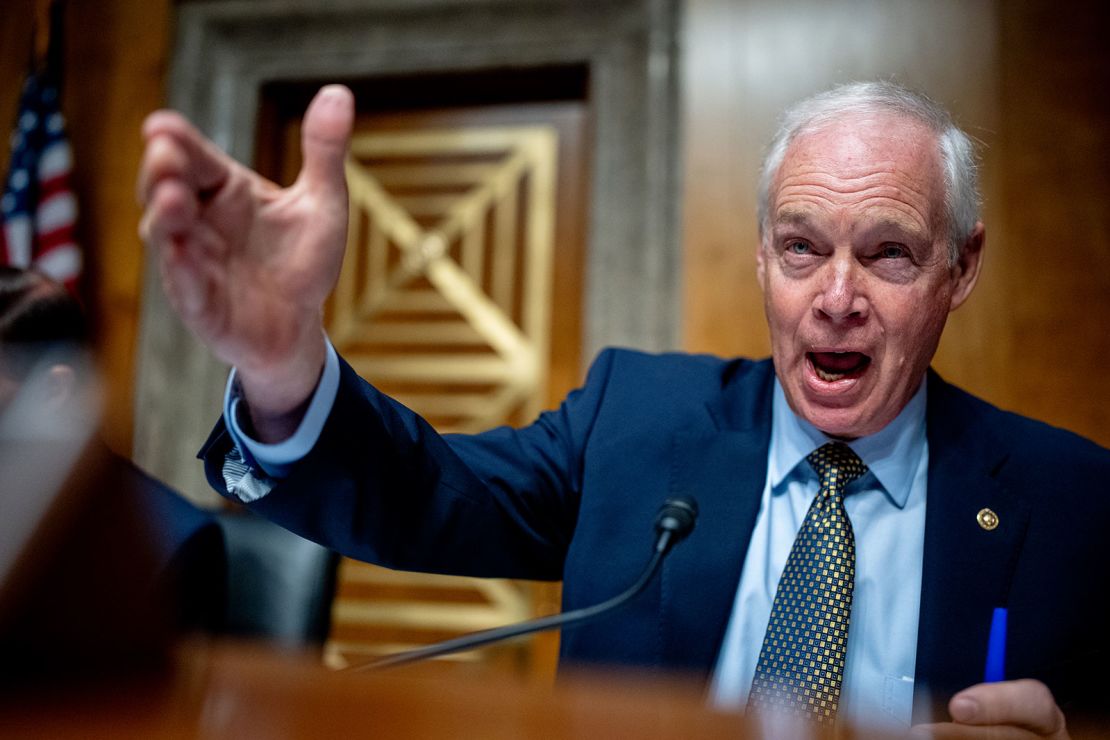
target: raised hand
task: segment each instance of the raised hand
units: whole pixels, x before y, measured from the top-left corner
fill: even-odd
[[[265,417],[277,418],[295,411],[312,393],[322,368],[325,351],[322,327],[322,305],[337,279],[345,244],[348,208],[344,163],[354,116],[353,95],[343,86],[322,87],[306,111],[302,131],[303,167],[295,183],[284,190],[228,157],[181,116],[169,110],[152,113],[143,126],[146,147],[138,181],[138,196],[145,209],[139,232],[160,263],[164,291],[182,320],[221,360],[236,365],[257,431],[266,442]]]

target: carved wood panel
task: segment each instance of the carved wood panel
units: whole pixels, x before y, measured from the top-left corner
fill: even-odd
[[[346,257],[339,281],[327,307],[327,329],[336,348],[362,376],[430,420],[441,431],[477,432],[497,425],[528,422],[545,405],[551,311],[557,133],[552,127],[534,125],[359,133],[352,143],[347,172],[351,206]],[[324,656],[332,666],[526,618],[533,613],[533,587],[520,583],[399,573],[346,560],[341,566],[331,634]],[[527,664],[526,647],[492,654],[509,656],[510,663]]]

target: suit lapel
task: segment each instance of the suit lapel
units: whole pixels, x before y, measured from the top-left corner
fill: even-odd
[[[770,412],[773,371],[769,362],[746,365],[722,390],[721,400],[707,404],[703,420],[673,434],[668,493],[695,497],[699,506],[699,518],[688,541],[677,547],[665,563],[661,578],[661,631],[664,665],[678,665],[707,677],[713,669],[733,605],[743,563],[758,511],[765,480],[770,430]]]
[[[1006,606],[1014,568],[1024,537],[1029,514],[1027,503],[996,478],[1007,457],[1002,443],[979,421],[969,398],[930,372],[927,417],[929,462],[921,601],[918,635],[914,721],[925,721],[934,710],[932,706],[942,707],[953,692],[982,681],[991,616],[995,607]],[[979,512],[988,508],[997,518],[997,526],[990,530],[979,523]]]

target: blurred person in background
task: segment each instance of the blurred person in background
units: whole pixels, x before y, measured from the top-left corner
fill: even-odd
[[[96,436],[100,395],[90,356],[87,323],[80,305],[61,285],[35,271],[0,266],[0,528],[0,680],[24,682],[30,675],[49,680],[161,666],[175,637],[185,632],[217,630],[223,617],[226,594],[226,563],[223,535],[212,517],[107,448]]]

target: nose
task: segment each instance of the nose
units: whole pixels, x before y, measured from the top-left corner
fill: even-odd
[[[837,322],[860,323],[866,320],[869,312],[869,304],[857,263],[849,256],[839,256],[832,259],[824,266],[820,290],[814,301],[814,311],[818,318]]]

